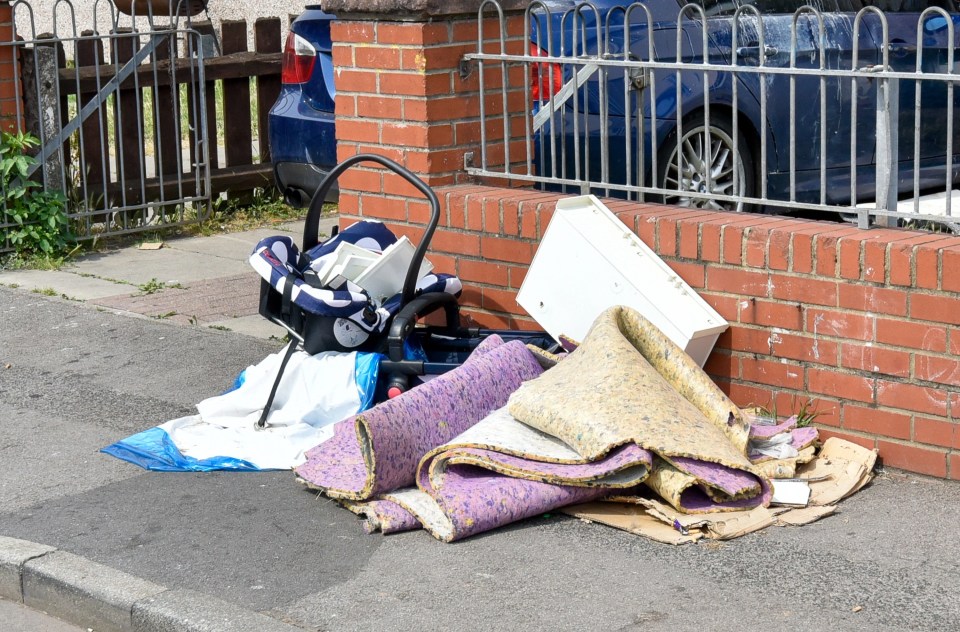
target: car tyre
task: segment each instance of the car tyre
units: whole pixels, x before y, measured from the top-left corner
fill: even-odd
[[[702,112],[683,120],[682,128],[680,174],[678,178],[677,151],[677,128],[673,130],[662,145],[659,154],[659,187],[666,190],[664,203],[682,207],[713,210],[740,211],[749,210],[749,206],[741,200],[737,202],[684,196],[683,192],[710,193],[743,197],[756,197],[756,174],[752,152],[742,129],[738,130],[737,149],[739,153],[739,161],[734,154],[734,148],[732,124],[728,120],[718,117],[712,117],[708,128]],[[735,168],[738,172],[736,182],[734,176]],[[710,175],[708,185],[707,171]]]

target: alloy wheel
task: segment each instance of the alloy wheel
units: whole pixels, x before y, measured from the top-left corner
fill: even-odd
[[[673,147],[665,168],[662,186],[667,192],[665,199],[666,203],[688,208],[743,211],[743,201],[718,200],[711,197],[690,197],[682,195],[683,191],[709,195],[743,196],[745,191],[747,179],[743,158],[734,154],[734,144],[730,134],[716,126],[707,127],[701,124],[683,130],[684,134],[680,142],[680,163],[678,172],[677,147]],[[748,150],[741,141],[738,148],[741,152]]]

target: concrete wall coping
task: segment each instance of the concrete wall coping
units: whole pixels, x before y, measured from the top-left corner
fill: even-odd
[[[321,0],[321,6],[324,11],[341,17],[359,20],[425,21],[436,21],[462,16],[476,17],[479,9],[484,0]],[[505,12],[524,10],[528,4],[527,0],[500,0],[499,4]],[[495,12],[492,5],[485,11],[492,16]]]

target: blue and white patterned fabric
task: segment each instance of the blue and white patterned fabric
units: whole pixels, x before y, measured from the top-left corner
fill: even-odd
[[[278,236],[263,239],[255,247],[249,259],[251,267],[277,291],[282,294],[289,279],[294,283],[289,299],[296,305],[311,314],[348,319],[368,333],[382,333],[392,315],[400,309],[402,298],[400,293],[378,305],[359,287],[348,281],[338,288],[316,287],[309,283],[310,275],[323,267],[327,257],[332,256],[340,243],[347,242],[378,253],[397,241],[396,236],[380,222],[364,220],[351,225],[326,242],[315,247],[305,254],[301,253],[290,237]],[[442,292],[458,295],[462,288],[460,280],[452,275],[431,273],[418,280],[415,293]],[[375,318],[368,317],[371,311],[375,312]]]
[[[333,253],[340,244],[346,242],[379,253],[397,241],[397,237],[384,225],[379,221],[361,220],[348,227],[330,239],[316,246],[307,253],[312,268],[317,269],[322,265],[325,256]]]

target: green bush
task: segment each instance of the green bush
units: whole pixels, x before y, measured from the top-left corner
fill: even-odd
[[[2,187],[4,202],[3,212],[7,221],[15,224],[8,229],[8,240],[18,256],[24,257],[37,255],[58,256],[66,253],[74,239],[71,231],[63,194],[59,192],[45,191],[40,184],[29,179],[28,174],[30,167],[36,163],[35,159],[26,153],[28,149],[39,145],[37,137],[21,132],[13,133],[3,132],[0,136],[0,183]]]

